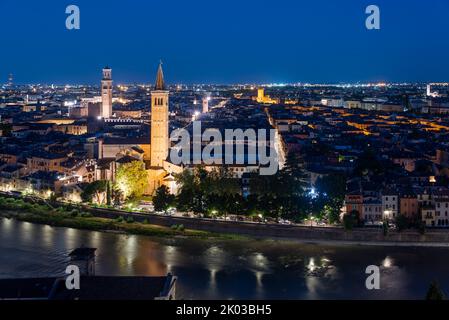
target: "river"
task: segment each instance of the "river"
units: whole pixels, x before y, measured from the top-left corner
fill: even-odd
[[[210,240],[153,238],[141,236],[79,230],[68,228],[59,228],[0,218],[0,278],[62,275],[68,262],[67,253],[79,246],[97,247],[96,270],[97,275],[165,275],[168,271],[178,276],[177,299],[362,299],[423,299],[431,280],[437,280],[443,289],[449,290],[449,248],[397,247],[304,244],[293,242],[262,240]],[[380,265],[380,290],[367,290],[365,286],[365,270],[368,265]]]

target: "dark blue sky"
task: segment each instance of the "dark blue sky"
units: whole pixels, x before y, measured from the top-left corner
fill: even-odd
[[[13,72],[17,83],[97,83],[101,76],[101,68],[105,65],[112,66],[114,81],[119,82],[154,82],[158,59],[163,58],[167,82],[172,83],[326,82],[387,81],[449,81],[449,0],[443,0],[265,0],[75,0],[67,1],[41,0],[0,0],[0,83],[6,82],[7,74]],[[381,12],[381,31],[368,31],[365,27],[365,7],[370,4],[379,5]],[[81,13],[81,30],[71,32],[65,28],[65,7],[70,4],[79,5]]]

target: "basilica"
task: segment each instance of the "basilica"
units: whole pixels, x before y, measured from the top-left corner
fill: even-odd
[[[150,137],[128,138],[123,138],[105,137],[99,140],[98,145],[98,162],[97,179],[115,180],[115,174],[117,169],[121,164],[133,161],[143,161],[148,174],[149,183],[145,193],[149,195],[153,194],[158,187],[162,185],[166,185],[172,193],[176,193],[177,189],[174,174],[182,172],[183,168],[168,161],[170,145],[169,132],[169,92],[165,84],[162,66],[160,62],[158,69],[155,84],[151,93],[151,110],[150,133]],[[110,68],[103,70],[102,91],[101,115],[110,115],[112,103],[112,86],[111,73]],[[114,119],[105,119],[104,122],[113,122]]]

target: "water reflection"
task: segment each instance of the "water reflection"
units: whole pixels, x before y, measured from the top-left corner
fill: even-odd
[[[1,233],[5,235],[9,235],[9,233],[13,231],[13,221],[12,219],[4,218],[0,218]]]
[[[23,222],[20,226],[19,232],[22,234],[22,240],[24,240],[26,242],[33,242],[33,234],[34,224],[32,224],[28,222]]]
[[[327,246],[280,242],[248,241],[210,241],[186,239],[154,239],[139,236],[85,231],[68,228],[59,228],[32,224],[0,218],[0,277],[44,276],[63,272],[67,263],[67,252],[81,245],[97,247],[97,273],[113,275],[163,275],[170,271],[179,277],[177,290],[179,298],[188,299],[285,299],[354,298],[359,299],[386,298],[422,298],[432,280],[438,280],[442,288],[449,288],[446,268],[449,263],[448,248],[395,248],[348,246]],[[367,265],[378,264],[381,268],[381,290],[367,291],[364,285],[366,277],[365,270]]]
[[[393,264],[393,260],[388,256],[382,261],[382,266],[385,268],[390,268]]]
[[[51,248],[54,240],[54,230],[51,226],[45,225],[44,227],[43,225],[43,230],[41,234],[42,236],[41,238],[44,245],[49,249]]]

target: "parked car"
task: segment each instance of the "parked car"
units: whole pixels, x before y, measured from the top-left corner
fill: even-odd
[[[173,215],[177,213],[177,212],[176,208],[170,208],[167,210],[167,214],[169,215]]]
[[[8,193],[14,196],[20,196],[23,194],[21,192],[15,191],[8,191]]]

